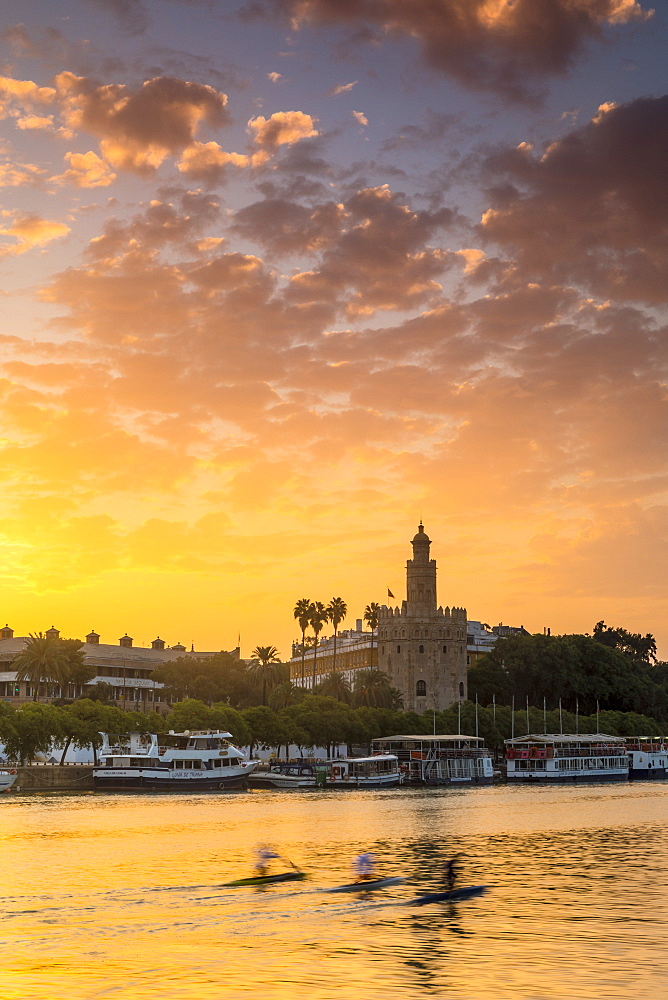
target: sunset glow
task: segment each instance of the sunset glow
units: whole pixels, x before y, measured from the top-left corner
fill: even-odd
[[[80,639],[93,628],[109,643],[128,632],[140,646],[158,636],[202,650],[275,644],[285,657],[299,632],[291,613],[297,598],[345,598],[350,622],[390,590],[401,600],[410,539],[423,519],[439,566],[438,603],[466,607],[470,618],[562,632],[589,631],[599,619],[656,637],[661,659],[668,657],[665,308],[668,286],[668,98],[665,88],[666,12],[644,0],[517,0],[292,0],[221,4],[110,0],[5,0],[0,71],[0,299],[3,597],[0,615],[20,636],[51,626]]]

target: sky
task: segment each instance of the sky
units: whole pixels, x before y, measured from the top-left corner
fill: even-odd
[[[466,607],[470,618],[555,633],[590,632],[597,621],[656,636],[661,656],[668,658],[666,337],[668,178],[667,5],[625,0],[4,0],[0,56],[0,303],[2,496],[0,617],[23,636],[53,626],[79,638],[94,629],[113,644],[127,631],[140,646],[158,636],[204,650],[274,644],[284,655],[299,633],[292,612],[298,598],[346,600],[350,627],[369,602],[403,598],[410,539],[423,519],[439,569],[438,603]]]

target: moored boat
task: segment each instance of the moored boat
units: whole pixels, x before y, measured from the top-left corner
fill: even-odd
[[[505,740],[508,782],[593,782],[614,780],[623,781],[629,778],[629,764],[624,739],[603,734],[556,734],[530,735]]]
[[[377,753],[367,757],[341,758],[317,762],[305,760],[272,763],[267,770],[259,769],[254,771],[249,780],[250,786],[258,788],[293,789],[316,788],[372,788],[397,786],[403,781],[396,754]]]
[[[165,734],[149,734],[131,733],[118,736],[102,733],[103,742],[99,754],[100,764],[93,769],[95,788],[109,790],[211,791],[246,788],[248,778],[259,762],[248,760],[242,752],[230,742],[231,734],[223,731],[200,730]]]
[[[637,737],[625,738],[625,743],[629,764],[629,777],[634,780],[655,779],[662,779],[668,777],[668,747],[663,738]]]
[[[396,754],[406,784],[445,785],[488,784],[493,782],[493,766],[491,754],[482,738],[458,734],[454,735],[401,735],[375,739],[371,742],[375,750]]]
[[[17,779],[18,775],[15,768],[0,770],[0,793],[9,791],[12,787]]]

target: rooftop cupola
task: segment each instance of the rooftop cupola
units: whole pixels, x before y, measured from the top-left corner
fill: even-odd
[[[58,639],[60,636],[60,631],[53,626],[44,632],[46,637],[54,639]]]
[[[151,642],[151,648],[157,650],[165,650],[165,641],[158,637]]]
[[[412,538],[413,559],[407,561],[407,611],[409,615],[417,617],[427,617],[434,614],[436,607],[436,562],[430,558],[430,549],[431,541],[425,531],[421,520],[416,535]]]
[[[86,642],[90,645],[99,645],[100,635],[94,631],[92,631],[86,635]]]
[[[182,644],[178,643],[171,647],[172,650],[178,651],[185,652],[186,647]]]
[[[9,639],[13,638],[14,634],[14,630],[6,624],[4,628],[0,629],[0,639]]]
[[[119,639],[119,645],[126,648],[131,648],[133,644],[133,638],[126,633],[124,636]]]

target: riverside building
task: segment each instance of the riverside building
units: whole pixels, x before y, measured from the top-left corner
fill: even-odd
[[[163,685],[152,679],[152,673],[159,666],[187,655],[202,658],[213,656],[213,652],[186,651],[186,647],[178,642],[169,648],[160,637],[153,640],[150,647],[133,646],[134,639],[126,634],[118,640],[118,644],[101,643],[99,634],[93,631],[88,634],[82,648],[85,664],[95,668],[97,674],[84,685],[70,683],[62,686],[51,682],[40,684],[38,692],[29,681],[16,681],[16,672],[12,670],[12,662],[28,643],[28,636],[15,637],[13,629],[6,625],[0,632],[0,699],[18,706],[37,698],[43,701],[78,698],[84,694],[84,689],[103,683],[112,688],[112,700],[122,709],[143,711],[167,709],[162,693]],[[52,626],[45,634],[56,639],[60,637],[60,631]],[[239,649],[230,654],[239,658]]]

